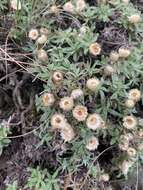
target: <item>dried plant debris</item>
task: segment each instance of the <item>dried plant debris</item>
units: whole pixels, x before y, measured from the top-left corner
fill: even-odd
[[[84,190],[126,190],[137,190],[143,189],[142,179],[143,157],[143,63],[142,57],[143,53],[142,38],[143,40],[142,1],[122,0],[62,0],[45,0],[39,1],[17,0],[3,0],[0,4],[0,87],[0,190],[6,190]]]

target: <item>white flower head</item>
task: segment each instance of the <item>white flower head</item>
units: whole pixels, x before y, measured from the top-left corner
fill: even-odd
[[[40,34],[42,35],[46,35],[46,37],[49,33],[49,30],[46,28],[42,27],[41,29],[40,27]]]
[[[139,143],[138,145],[138,149],[139,151],[143,151],[143,143]]]
[[[59,71],[55,71],[53,74],[52,79],[53,83],[57,85],[61,84],[61,83],[63,80],[63,76],[62,72]]]
[[[73,98],[71,97],[64,97],[62,98],[61,99],[59,105],[61,109],[63,109],[65,111],[69,111],[73,109],[74,103]]]
[[[135,106],[135,102],[131,99],[127,99],[125,102],[125,106],[128,108],[133,108]]]
[[[86,86],[89,90],[94,91],[96,91],[99,86],[101,83],[99,79],[97,78],[91,78],[87,80]]]
[[[127,5],[128,5],[130,0],[122,0],[122,2],[126,4]]]
[[[48,38],[47,37],[45,34],[43,34],[37,39],[37,43],[40,44],[45,44],[46,43]]]
[[[135,157],[136,155],[136,150],[134,148],[130,147],[127,149],[128,156],[129,155],[131,157]]]
[[[100,180],[100,181],[104,181],[105,182],[109,181],[110,178],[109,175],[110,174],[104,173],[102,175],[101,173]]]
[[[125,176],[128,174],[130,168],[130,166],[131,168],[134,163],[135,162],[129,161],[124,160],[120,167],[121,170]]]
[[[86,118],[88,114],[87,109],[86,107],[81,105],[77,105],[73,110],[73,117],[80,122],[80,121],[84,121]]]
[[[119,143],[119,146],[120,150],[124,151],[128,151],[127,150],[129,146],[129,140],[127,139],[121,139]]]
[[[10,7],[14,10],[21,10],[22,7],[21,2],[20,0],[11,0],[10,3]]]
[[[96,56],[100,54],[101,52],[101,45],[100,44],[96,42],[97,43],[92,43],[89,48],[90,55],[91,54],[94,56]]]
[[[119,48],[118,53],[119,53],[119,57],[123,58],[127,58],[131,53],[131,51],[129,49],[125,48],[121,48],[123,47]]]
[[[125,116],[123,119],[123,126],[128,129],[134,129],[136,127],[137,123],[137,119],[133,116]]]
[[[93,113],[95,114],[92,114],[87,118],[86,123],[87,127],[93,130],[95,130],[102,127],[102,119],[99,114]]]
[[[76,11],[80,12],[84,10],[86,8],[86,4],[84,0],[77,0],[76,3]]]
[[[110,53],[110,60],[113,62],[117,62],[119,59],[119,54],[118,53],[113,51],[113,52]]]
[[[54,5],[53,4],[50,8],[50,12],[55,14],[59,13],[59,9],[58,6]]]
[[[114,70],[113,66],[109,65],[106,65],[104,69],[104,73],[106,76],[110,76],[114,74],[115,72],[115,68]]]
[[[44,62],[48,60],[48,56],[46,51],[43,49],[41,49],[37,51],[37,57],[40,61],[44,61]]]
[[[66,123],[66,126],[65,124],[64,128],[61,129],[60,134],[62,138],[65,142],[71,142],[69,141],[73,140],[74,136],[75,138],[75,133],[73,129],[70,124]]]
[[[131,141],[134,139],[134,135],[131,133],[126,133],[125,135],[128,140]]]
[[[29,32],[28,37],[33,40],[36,40],[38,38],[39,34],[38,30],[36,29],[31,29]]]
[[[98,148],[99,143],[98,138],[97,138],[93,136],[92,138],[91,136],[88,140],[87,145],[86,143],[86,148],[90,151],[92,151]]]
[[[54,104],[55,100],[54,95],[50,93],[45,93],[42,95],[42,99],[44,106],[50,106]]]
[[[141,98],[141,91],[137,89],[131,89],[128,94],[128,97],[129,99],[135,101],[133,102],[138,102]]]
[[[81,26],[80,30],[80,34],[84,34],[83,35],[90,29],[84,25],[82,26]]]
[[[51,125],[53,129],[60,129],[64,128],[67,122],[67,121],[64,116],[64,115],[58,113],[54,114],[51,118]]]
[[[74,6],[71,1],[68,1],[68,2],[64,4],[63,9],[63,10],[67,12],[72,13],[74,12]]]
[[[138,132],[138,137],[141,139],[143,139],[143,129],[140,129]]]
[[[82,96],[83,96],[83,91],[79,88],[75,89],[74,89],[71,94],[71,97],[74,99],[76,99]]]
[[[140,22],[141,20],[141,16],[139,14],[135,14],[128,17],[130,23],[132,24],[136,24]]]

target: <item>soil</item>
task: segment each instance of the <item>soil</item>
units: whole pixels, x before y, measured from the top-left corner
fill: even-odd
[[[3,153],[0,157],[0,190],[5,190],[5,184],[10,183],[16,180],[18,181],[20,187],[24,188],[23,187],[29,175],[26,169],[31,166],[33,167],[40,166],[44,168],[55,168],[58,164],[56,160],[56,152],[48,152],[48,149],[44,145],[37,149],[35,145],[39,143],[39,139],[32,133],[28,133],[38,128],[39,124],[39,116],[36,110],[34,102],[35,95],[41,92],[43,87],[43,82],[38,79],[34,80],[33,76],[21,68],[22,64],[29,62],[29,57],[32,55],[26,55],[22,50],[19,50],[19,44],[17,44],[8,38],[9,29],[13,25],[13,21],[5,16],[0,16],[0,58],[4,58],[0,62],[0,121],[4,121],[6,119],[10,119],[11,134],[9,135],[12,137],[10,145],[4,149]],[[123,28],[119,28],[111,23],[106,24],[104,23],[98,23],[97,29],[101,32],[98,41],[106,48],[103,51],[105,55],[125,44],[128,45],[128,37],[127,31]],[[125,190],[131,190],[133,184],[127,182],[121,183],[117,182],[113,184],[116,190],[120,189]],[[104,163],[104,159],[111,160],[109,159],[112,155],[112,151],[110,151],[105,155],[103,155],[100,161]],[[137,5],[142,12],[143,9],[143,4],[142,0],[138,0]],[[13,61],[9,60],[2,50],[4,50],[14,59]],[[87,106],[89,110],[93,109],[91,104],[87,102]],[[60,91],[59,96],[65,95],[64,89]],[[99,151],[106,149],[105,145],[101,146]],[[95,5],[94,1],[89,0],[90,4]],[[20,61],[21,67],[16,63]],[[64,23],[64,27],[67,27],[66,23]],[[83,171],[80,171],[80,175]],[[132,179],[132,175],[130,179]]]

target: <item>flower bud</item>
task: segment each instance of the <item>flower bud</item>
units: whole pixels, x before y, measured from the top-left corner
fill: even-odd
[[[120,167],[121,169],[121,170],[125,176],[128,174],[130,167],[132,167],[132,166],[134,162],[130,161],[128,161],[124,160]]]
[[[76,3],[76,11],[79,12],[83,11],[86,7],[86,4],[84,0],[77,0]]]
[[[130,15],[132,16],[128,17],[130,23],[133,24],[138,24],[141,20],[141,19],[140,15],[136,14],[133,14],[135,15]]]
[[[91,78],[87,80],[86,87],[92,91],[96,91],[100,84],[100,80],[96,78]]]
[[[114,74],[115,73],[115,69],[110,65],[106,65],[104,69],[104,73],[106,76],[110,76]]]
[[[80,89],[74,89],[71,94],[71,97],[74,99],[76,99],[82,96],[83,96],[83,91]]]
[[[88,140],[87,145],[86,143],[86,147],[89,151],[93,151],[98,148],[99,142],[97,138],[93,136],[92,138],[91,136]]]
[[[129,142],[130,141],[134,139],[134,137],[132,133],[126,133],[125,135]]]
[[[47,36],[43,34],[44,35],[41,35],[37,40],[38,45],[39,44],[43,44],[47,42]]]
[[[55,5],[54,5],[50,7],[50,12],[56,14],[60,13],[59,12],[59,8]]]
[[[119,57],[123,58],[127,58],[130,54],[131,53],[129,49],[126,49],[121,47],[120,49],[119,47],[118,54],[119,52]]]
[[[45,50],[41,49],[37,51],[37,58],[41,61],[47,61],[48,60],[48,56]]]
[[[71,1],[70,1],[66,3],[65,3],[63,7],[63,10],[67,12],[72,13],[74,12],[74,7]]]
[[[136,150],[134,148],[130,147],[127,149],[128,156],[129,155],[131,157],[135,157],[136,155]]]
[[[128,94],[128,98],[134,101],[134,102],[138,102],[141,98],[141,92],[137,89],[131,89]]]
[[[127,99],[125,102],[125,106],[128,108],[133,108],[135,106],[135,102],[131,99]]]
[[[49,33],[48,29],[43,27],[41,28],[40,29],[40,34],[42,35],[46,35],[46,37]]]
[[[123,139],[123,140],[119,142],[119,146],[120,150],[124,151],[128,151],[127,150],[129,146],[129,140],[125,139]]]
[[[116,52],[111,52],[110,55],[110,60],[113,62],[117,62],[119,59],[119,54]]]
[[[66,123],[67,124],[63,127],[65,128],[62,128],[60,134],[62,138],[65,142],[70,142],[72,140],[74,140],[72,139],[76,136],[75,135],[74,131],[70,124]]]
[[[55,99],[53,94],[49,93],[44,93],[42,97],[43,102],[44,106],[50,106],[54,104]]]
[[[62,83],[63,79],[63,74],[59,71],[55,71],[53,74],[52,79],[53,83],[57,85],[60,85]]]
[[[104,181],[105,182],[109,181],[109,177],[110,179],[109,174],[105,173],[103,174],[101,174],[100,179],[100,181]]]
[[[143,151],[143,143],[140,143],[138,146],[138,150],[141,151]]]

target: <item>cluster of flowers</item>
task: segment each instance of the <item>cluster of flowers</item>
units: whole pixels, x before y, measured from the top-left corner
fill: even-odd
[[[76,3],[75,7],[72,2],[73,1],[68,1],[68,2],[64,4],[63,9],[65,11],[70,13],[74,13],[75,9],[78,12],[80,12],[84,10],[87,6],[84,0],[77,0]],[[135,24],[138,24],[141,20],[141,16],[138,14],[134,14],[128,17],[128,19],[129,23],[137,25]],[[99,4],[103,3],[103,4],[107,3],[111,3],[112,4],[116,3],[116,0],[97,0],[98,5]],[[126,4],[127,5],[128,5],[130,1],[128,0],[122,0],[122,2]],[[55,10],[57,10],[56,8]]]
[[[87,6],[84,0],[77,0],[75,4],[72,3],[72,1],[69,1],[63,5],[63,10],[70,13],[74,13],[75,10],[78,13],[84,10]],[[21,10],[22,7],[21,2],[20,0],[11,0],[10,3],[10,5],[11,9],[16,11],[17,10]],[[141,20],[141,16],[138,14],[134,14],[128,17],[128,19],[129,23],[137,25],[135,24],[138,24]],[[113,4],[117,1],[115,0],[98,0],[96,1],[100,4],[101,3],[113,3]],[[58,7],[55,5],[51,7],[51,11],[54,13],[57,13],[58,11]],[[129,0],[123,0],[121,1],[127,5],[129,4]]]
[[[30,30],[28,35],[30,39],[36,41],[36,42],[38,45],[38,50],[36,51],[38,60],[42,61],[44,62],[48,60],[48,57],[47,52],[41,47],[47,42],[48,38],[49,30],[45,28],[41,28],[40,30],[36,29],[32,29]],[[131,53],[130,49],[122,47],[120,47],[118,51],[119,52],[114,51],[110,53],[110,59],[111,63],[113,63],[117,62],[120,58],[124,59],[128,58]],[[92,56],[96,57],[96,56],[101,54],[101,45],[99,43],[95,42],[96,43],[92,43],[89,47],[89,52]],[[113,66],[108,64],[108,66],[107,64],[104,70],[104,73],[107,75],[111,75],[116,72],[116,71]],[[81,27],[81,33],[86,32],[86,27]],[[134,15],[129,18],[133,17],[133,20],[135,15]],[[140,20],[139,18],[138,20]]]
[[[46,61],[48,60],[48,56],[46,51],[40,47],[42,46],[46,43],[48,39],[48,35],[49,33],[48,29],[44,28],[40,28],[40,30],[36,29],[31,29],[29,32],[28,37],[32,40],[37,41],[35,42],[39,45],[40,49],[37,52],[37,58],[42,61]],[[96,56],[100,54],[101,52],[101,47],[99,43],[95,42],[96,43],[92,43],[89,48],[89,51],[91,55]]]
[[[40,30],[36,29],[31,29],[29,32],[28,37],[32,40],[36,41],[37,45],[40,47],[37,51],[37,58],[42,61],[46,61],[48,60],[48,56],[46,51],[40,46],[43,46],[47,41],[49,32],[48,29],[44,28],[40,28]]]
[[[120,48],[119,48],[118,52],[114,52],[116,51],[110,53],[110,59],[112,62],[113,63],[119,60],[119,58],[124,58],[124,59],[128,58],[131,53],[131,51],[129,49],[122,47]]]
[[[106,128],[106,124],[100,115],[96,113],[88,114],[88,111],[86,107],[82,105],[75,105],[75,100],[84,95],[84,93],[82,89],[77,88],[72,91],[70,96],[61,98],[58,104],[59,108],[65,112],[72,112],[72,117],[78,122],[85,122],[88,128],[94,131],[100,128],[102,129]],[[137,125],[137,120],[133,115],[128,115],[123,118],[123,125],[125,129],[125,134],[120,137],[121,139],[119,146],[120,150],[126,152],[129,158],[128,160],[124,160],[120,167],[125,176],[128,172],[129,168],[133,165],[137,151],[134,147],[132,142],[136,135],[134,131]],[[62,139],[66,142],[70,142],[75,138],[76,134],[73,128],[69,123],[66,118],[64,114],[59,113],[55,113],[51,118],[51,125],[53,130],[58,130],[60,133]],[[37,58],[42,61],[47,61],[48,57],[47,52],[41,47],[47,42],[48,38],[49,31],[45,28],[38,29],[31,29],[28,34],[29,38],[37,42],[39,48],[37,51]],[[120,47],[118,51],[111,52],[109,58],[111,64],[106,65],[104,71],[105,75],[111,75],[116,72],[116,71],[112,64],[116,62],[120,59],[126,59],[130,56],[131,52],[129,48]],[[133,108],[137,102],[141,99],[141,92],[137,89],[131,89],[128,93],[127,98],[124,105],[128,108]],[[64,4],[63,9],[65,11],[72,13],[76,10],[77,11],[81,11],[85,9],[86,5],[85,0],[77,0],[75,5],[70,1]],[[57,101],[53,93],[46,92],[42,96],[44,106],[51,106],[58,102]],[[101,84],[100,80],[96,78],[91,78],[87,80],[86,85],[87,88],[92,91],[95,92]],[[98,148],[99,142],[98,138],[92,135],[86,143],[86,147],[90,152]],[[102,50],[101,46],[97,41],[89,46],[89,52],[93,57],[100,55]],[[64,78],[62,73],[59,71],[53,72],[52,80],[55,85],[61,85]],[[134,24],[139,23],[141,19],[139,14],[135,14],[128,17],[129,23]],[[104,173],[103,177],[104,181],[109,181],[109,175]],[[59,7],[53,6],[51,8],[52,12],[56,13]],[[138,150],[143,150],[143,144],[138,144]],[[141,139],[143,136],[143,131],[139,131],[139,135]],[[129,0],[121,0],[128,5]],[[81,32],[85,32],[85,28],[81,28]],[[132,130],[131,132],[126,131],[128,130]]]
[[[105,123],[99,114],[95,113],[89,115],[86,107],[82,105],[74,105],[74,100],[82,96],[84,96],[84,93],[82,89],[77,88],[72,91],[70,96],[61,98],[59,102],[58,101],[59,108],[65,112],[67,112],[72,111],[72,115],[74,119],[79,122],[85,122],[87,127],[92,130],[94,131],[98,129],[103,129],[107,128]],[[125,131],[125,134],[121,136],[119,147],[121,151],[126,151],[129,157],[129,160],[124,160],[121,166],[120,167],[124,174],[127,174],[128,170],[132,165],[134,163],[134,159],[132,159],[136,156],[136,152],[137,152],[135,148],[130,145],[133,143],[131,143],[134,138],[134,136],[132,132]],[[68,122],[64,115],[60,113],[55,113],[51,118],[51,123],[52,129],[57,129],[60,131],[61,137],[65,142],[69,142],[74,139],[75,135],[74,129],[72,127]],[[126,104],[125,104],[127,108],[130,108],[141,99],[141,92],[137,89],[131,89],[128,93],[127,97]],[[123,125],[125,129],[125,130],[129,130],[138,131],[136,130],[135,130],[137,125],[137,120],[134,116],[130,115],[123,117]],[[100,80],[97,78],[89,78],[86,83],[86,87],[91,91],[95,92],[99,87],[101,84]],[[56,101],[54,95],[51,93],[43,93],[42,98],[44,106],[52,106],[55,102]],[[88,141],[86,145],[86,148],[91,151],[92,151],[98,148],[99,142],[97,137],[93,136],[91,136]],[[52,80],[55,85],[59,85],[62,83],[63,79],[63,75],[61,72],[57,71],[53,73]],[[143,129],[138,132],[139,137],[142,138],[143,136]],[[143,150],[143,144],[139,144],[138,148],[139,150]]]
[[[82,89],[78,88],[72,91],[70,96],[65,97],[61,98],[59,102],[58,101],[59,108],[65,112],[73,111],[72,112],[73,118],[78,122],[86,122],[86,126],[92,130],[94,131],[97,129],[102,128],[106,128],[105,123],[99,114],[95,113],[89,115],[86,107],[82,105],[74,105],[74,100],[78,99],[79,97],[84,96],[84,93]],[[75,137],[75,133],[73,129],[63,114],[59,113],[56,113],[52,116],[51,121],[51,125],[53,129],[59,129],[61,134],[62,139],[67,142],[69,142]],[[100,85],[100,80],[96,78],[89,78],[86,83],[86,87],[90,90],[95,92]],[[44,93],[42,97],[43,102],[44,106],[52,106],[55,102],[55,98],[53,94],[51,93]],[[92,136],[87,143],[86,148],[89,150],[96,150],[99,144],[98,139],[99,138]],[[63,75],[61,72],[57,71],[53,73],[52,80],[54,84],[59,85],[60,85],[63,80]]]
[[[141,16],[138,14],[134,14],[128,17],[128,19],[129,23],[134,25],[138,24],[141,20]],[[108,3],[115,4],[116,2],[116,0],[97,0],[99,4],[101,3],[105,3],[103,4]],[[124,5],[128,5],[130,1],[131,0],[122,0],[120,1],[126,4]]]
[[[143,137],[143,130],[141,129],[137,130],[137,126],[138,124],[137,118],[132,115],[128,115],[123,118],[123,125],[125,129],[125,134],[123,135],[121,135],[120,140],[119,147],[121,151],[125,151],[127,153],[128,157],[128,159],[123,161],[123,162],[120,167],[125,176],[126,175],[127,175],[129,168],[134,164],[136,155],[137,155],[137,151],[142,151],[143,149],[143,145],[142,141]],[[141,98],[141,92],[137,89],[131,89],[128,94],[128,99],[127,99],[125,104],[127,108],[131,108],[135,106],[135,102],[136,104]],[[136,141],[137,138],[137,147],[135,142]]]
[[[104,68],[104,74],[107,76],[109,76],[115,73],[116,73],[116,69],[111,65],[116,62],[120,59],[124,59],[128,58],[131,53],[130,49],[122,47],[120,47],[118,51],[119,52],[113,51],[111,52],[109,57],[110,61],[111,64],[107,64]],[[95,42],[96,43],[92,43],[89,48],[89,50],[90,54],[94,56],[94,57],[101,54],[101,45],[99,43]]]

